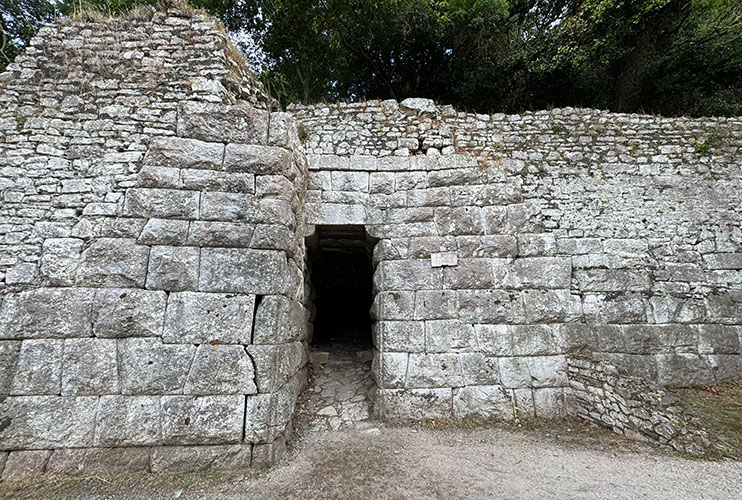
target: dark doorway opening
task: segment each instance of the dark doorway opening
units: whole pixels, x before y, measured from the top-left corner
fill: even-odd
[[[310,274],[314,292],[315,312],[312,345],[316,348],[334,351],[338,349],[363,350],[371,349],[372,345],[370,308],[373,300],[373,273],[372,254],[375,241],[367,235],[364,225],[317,225],[315,233],[307,239],[308,255],[311,267]]]

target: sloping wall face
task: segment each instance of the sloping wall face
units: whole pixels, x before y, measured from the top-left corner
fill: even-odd
[[[306,382],[303,198],[306,187],[306,163],[291,116],[265,109],[270,102],[257,83],[232,59],[226,39],[209,20],[172,11],[144,19],[65,23],[42,31],[27,52],[1,76],[0,192],[0,466],[3,479],[38,473],[90,473],[108,467],[148,470],[256,467],[271,464],[284,445],[297,396]]]
[[[378,351],[374,370],[379,389],[378,411],[387,418],[465,416],[474,413],[510,418],[516,413],[549,416],[564,414],[568,406],[566,353],[578,350],[613,363],[621,369],[671,386],[708,383],[741,377],[740,338],[742,334],[742,174],[742,122],[738,119],[667,119],[575,109],[559,109],[521,115],[473,115],[438,106],[426,99],[291,107],[299,125],[310,167],[306,209],[309,224],[365,224],[370,234],[380,239],[375,251],[375,341]]]

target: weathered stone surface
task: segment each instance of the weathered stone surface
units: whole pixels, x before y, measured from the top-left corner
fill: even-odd
[[[95,241],[92,245],[82,252],[80,263],[76,273],[76,281],[78,285],[98,287],[143,287],[147,270],[147,264],[149,253],[149,247],[136,244],[134,240],[114,238],[102,238]]]
[[[278,436],[274,442],[268,443],[257,444],[253,446],[253,451],[251,465],[252,468],[258,470],[266,469],[280,461],[286,451],[286,445],[284,436]]]
[[[399,389],[384,389],[378,391],[378,411],[379,417],[390,421],[401,420],[418,420],[426,418],[451,417],[452,411],[452,389],[448,388],[438,389],[413,389],[409,390]]]
[[[184,244],[188,235],[189,222],[184,220],[154,219],[149,219],[137,240],[137,244],[150,245],[171,245]]]
[[[220,249],[203,248],[201,252],[201,262],[199,284],[199,289],[203,291],[218,292],[246,293],[263,295],[284,293],[288,279],[288,271],[285,254],[278,251],[243,249]]]
[[[41,274],[47,283],[54,286],[69,286],[74,285],[75,279],[75,274],[80,260],[80,256],[83,246],[83,240],[74,238],[49,238],[44,241],[42,248],[40,267]]]
[[[17,395],[32,395],[59,394],[61,381],[63,344],[63,340],[41,339],[31,339],[22,342],[11,387],[10,394]]]
[[[293,415],[297,399],[306,381],[306,370],[293,377],[276,392],[251,395],[246,398],[246,414],[244,438],[246,442],[259,443],[271,443],[287,428]]]
[[[215,394],[254,394],[257,390],[252,361],[243,346],[235,345],[200,345],[197,349],[190,372],[186,380],[184,392],[188,394],[202,395]]]
[[[224,153],[224,145],[219,143],[207,142],[191,139],[186,139],[178,137],[159,137],[153,139],[144,158],[144,165],[152,165],[160,167],[191,168],[211,169],[220,170]]]
[[[399,107],[404,110],[407,110],[424,114],[435,114],[438,110],[433,100],[422,98],[407,98],[399,103]]]
[[[246,295],[194,292],[177,292],[169,295],[163,335],[163,341],[167,343],[241,344],[251,343],[251,334],[253,327],[253,317],[255,306],[255,295]]]
[[[187,241],[189,245],[204,247],[249,247],[256,227],[252,224],[211,221],[195,221],[191,223]]]
[[[250,467],[252,455],[252,444],[236,444],[234,445],[185,446],[168,446],[158,447],[152,450],[151,469],[153,473],[191,473],[205,471],[230,471],[243,470]]]
[[[454,352],[462,350],[468,350],[474,348],[474,327],[469,324],[465,324],[457,320],[434,320],[425,322],[425,351],[429,353],[435,353]]]
[[[298,303],[280,295],[268,295],[262,297],[255,311],[254,327],[252,340],[252,344],[276,344],[292,342],[303,339],[306,333],[304,310]]]
[[[565,356],[558,355],[554,356],[508,357],[499,358],[500,375],[503,387],[511,388],[534,387],[558,387],[567,385],[567,370]]]
[[[18,451],[12,451],[7,457],[4,468],[0,477],[3,481],[12,480],[19,481],[32,478],[43,474],[51,454],[51,450],[22,450]]]
[[[64,344],[64,351],[62,363],[61,395],[87,395],[114,394],[119,392],[116,339],[91,339],[65,339]]]
[[[95,446],[130,446],[153,445],[161,444],[162,440],[160,398],[156,396],[131,396],[110,395],[101,397],[97,414],[95,432]]]
[[[415,353],[410,355],[407,373],[407,386],[411,388],[460,387],[464,385],[461,365],[459,356],[455,354],[419,354]]]
[[[377,341],[377,345],[381,345],[384,352],[422,352],[425,348],[425,323],[421,321],[381,321],[374,324],[374,328],[379,332],[376,335],[381,339]]]
[[[307,363],[307,354],[304,345],[298,341],[293,343],[270,345],[249,345],[247,350],[254,363],[257,386],[260,392],[275,392],[291,377]]]
[[[268,112],[245,105],[231,106],[207,103],[186,102],[181,104],[178,114],[177,132],[180,137],[188,137],[211,142],[229,142],[253,144],[264,144],[268,138]]]
[[[169,219],[198,219],[200,192],[196,191],[189,191],[173,189],[131,188],[126,193],[123,214],[127,216],[135,217]]]
[[[65,397],[46,395],[48,396],[25,396],[9,397],[0,403],[0,413],[3,417],[5,424],[0,427],[0,450],[13,450],[34,448],[43,449],[92,446],[98,398],[89,396],[83,397]]]
[[[474,386],[464,387],[454,392],[453,399],[453,410],[455,418],[465,418],[471,416],[479,416],[501,420],[513,420],[513,403],[508,392],[502,387],[498,385],[485,385],[483,386]]]
[[[150,289],[157,289],[171,291],[195,290],[198,286],[199,271],[200,249],[196,247],[154,246],[150,252],[146,286]]]
[[[4,297],[0,311],[0,338],[44,338],[85,337],[90,335],[91,329],[91,311],[90,306],[95,290],[74,288],[70,289],[42,288],[13,294],[9,294]]]
[[[242,437],[244,419],[245,401],[245,396],[162,396],[161,401],[163,440],[165,444],[181,445],[192,444],[223,444],[238,443]]]
[[[123,288],[125,289],[102,289],[96,290],[92,311],[92,332],[94,336],[106,338],[139,337],[161,336],[162,332],[167,296],[165,292]]]
[[[224,170],[228,172],[245,172],[260,175],[282,175],[290,177],[290,168],[291,157],[289,151],[282,148],[258,145],[244,144],[228,144],[226,148],[224,162]]]
[[[512,266],[508,267],[505,282],[506,286],[510,286],[516,288],[569,288],[571,280],[571,266],[568,260],[558,257],[532,257],[528,258],[519,258],[514,260]]]
[[[46,465],[45,474],[53,476],[82,476],[89,477],[95,475],[105,476],[116,473],[137,472],[148,472],[150,462],[150,452],[148,448],[131,447],[129,448],[96,448],[62,449],[54,450]]]
[[[405,353],[383,352],[375,358],[372,370],[376,378],[376,381],[379,388],[402,388],[406,386],[408,368],[409,354]]]
[[[21,345],[21,341],[0,341],[0,397],[9,394],[16,369]]]
[[[583,306],[579,295],[573,295],[567,290],[532,290],[523,293],[523,307],[527,321],[535,323],[542,322],[569,322],[574,321],[581,317],[583,312]]]
[[[159,338],[127,338],[118,340],[118,350],[120,386],[123,394],[165,394],[182,393],[185,380],[191,365],[196,347],[192,345],[176,344],[163,344]]]

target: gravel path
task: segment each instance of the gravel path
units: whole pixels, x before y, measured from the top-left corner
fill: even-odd
[[[438,430],[378,426],[378,433],[349,429],[333,432],[314,432],[303,437],[283,462],[267,474],[256,476],[143,476],[104,480],[78,480],[65,483],[28,485],[7,498],[147,499],[151,498],[228,499],[391,499],[470,499],[487,498],[520,499],[567,498],[646,499],[723,499],[738,498],[742,487],[742,464],[738,462],[709,462],[685,459],[659,452],[642,445],[629,445],[606,436],[596,444],[577,444],[580,439],[567,442],[557,434],[544,435],[543,431],[515,431],[502,429]]]

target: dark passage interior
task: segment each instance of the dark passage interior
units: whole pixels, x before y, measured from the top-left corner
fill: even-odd
[[[371,333],[372,320],[369,312],[373,298],[372,281],[373,273],[372,256],[374,241],[367,235],[364,226],[348,225],[318,225],[314,234],[306,240],[310,264],[310,275],[315,294],[314,301],[316,312],[312,345],[325,349],[339,347],[338,344],[355,349],[368,349],[372,346]]]

